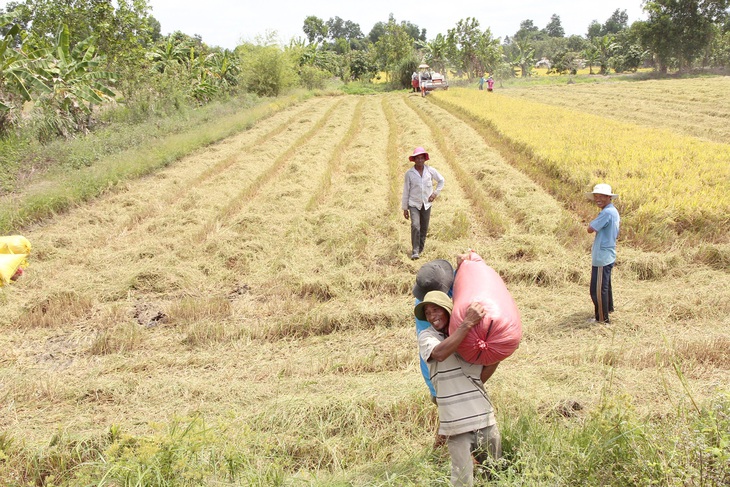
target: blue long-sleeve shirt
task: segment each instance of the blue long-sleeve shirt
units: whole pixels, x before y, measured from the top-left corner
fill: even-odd
[[[612,203],[605,206],[594,220],[590,222],[590,227],[594,229],[596,233],[592,249],[592,266],[601,267],[615,262],[616,258],[616,241],[619,233],[620,221],[619,213]]]

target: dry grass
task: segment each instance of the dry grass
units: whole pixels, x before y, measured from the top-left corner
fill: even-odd
[[[15,323],[19,328],[30,327],[37,327],[54,328],[63,326],[88,316],[91,312],[94,303],[90,297],[78,294],[74,292],[64,292],[62,291],[45,298],[23,311]]]
[[[329,479],[362,485],[429,451],[436,417],[418,369],[410,287],[421,263],[474,249],[505,278],[523,317],[524,341],[487,384],[503,424],[520,411],[565,411],[580,403],[576,416],[589,415],[606,395],[627,395],[638,412],[650,417],[671,417],[685,386],[669,369],[679,363],[699,403],[707,401],[728,381],[730,294],[725,245],[717,244],[656,254],[622,244],[614,277],[616,310],[610,328],[586,324],[593,311],[588,292],[590,240],[579,217],[507,161],[474,127],[422,98],[397,94],[366,97],[320,98],[275,115],[241,133],[98,200],[23,233],[35,246],[26,278],[0,292],[0,433],[40,449],[57,429],[78,437],[105,437],[113,423],[134,437],[160,434],[153,425],[171,425],[180,417],[205,418],[235,465],[260,477],[237,479],[244,483]],[[447,183],[432,212],[432,228],[422,261],[409,261],[409,227],[398,206],[403,174],[411,164],[406,158],[415,146],[424,146]],[[427,470],[433,459],[427,456],[421,467],[431,481],[444,473]],[[484,218],[486,204],[496,218]]]

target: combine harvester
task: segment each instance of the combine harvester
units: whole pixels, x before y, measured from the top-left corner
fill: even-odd
[[[422,96],[424,96],[431,91],[439,89],[447,90],[449,85],[445,77],[442,73],[435,72],[430,69],[430,66],[424,63],[419,65],[419,89],[421,92]]]

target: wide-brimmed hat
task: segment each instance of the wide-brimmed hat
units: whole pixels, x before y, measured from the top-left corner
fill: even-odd
[[[416,282],[413,291],[413,295],[420,300],[423,300],[425,295],[430,291],[440,291],[447,294],[453,285],[454,277],[454,271],[452,266],[447,260],[439,259],[424,264],[419,270],[416,276]]]
[[[425,154],[426,160],[429,160],[429,155],[427,151],[422,147],[416,147],[413,152],[411,156],[409,156],[409,161],[414,161],[415,157],[421,154]]]
[[[613,197],[618,195],[614,194],[610,185],[602,183],[595,185],[591,193],[592,194],[598,194],[610,196]]]
[[[446,310],[450,316],[453,309],[453,303],[451,298],[446,293],[439,291],[430,291],[425,295],[423,300],[414,307],[414,314],[417,319],[425,321],[426,320],[425,309],[425,304],[435,304]]]

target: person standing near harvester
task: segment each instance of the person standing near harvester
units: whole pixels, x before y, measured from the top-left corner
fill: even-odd
[[[606,184],[595,184],[592,193],[595,203],[601,210],[598,215],[587,227],[587,233],[596,233],[592,249],[592,268],[590,286],[590,294],[593,302],[596,322],[609,323],[609,313],[614,311],[611,280],[611,274],[616,258],[616,241],[619,233],[620,223],[620,216],[612,201],[615,196],[610,185]]]
[[[405,173],[402,201],[402,207],[404,218],[411,221],[411,238],[412,250],[411,259],[418,259],[424,248],[429,225],[432,202],[437,198],[444,186],[445,180],[437,170],[425,164],[429,159],[429,155],[423,147],[416,147],[409,159],[415,165]],[[435,190],[433,186],[434,179],[437,183]]]

